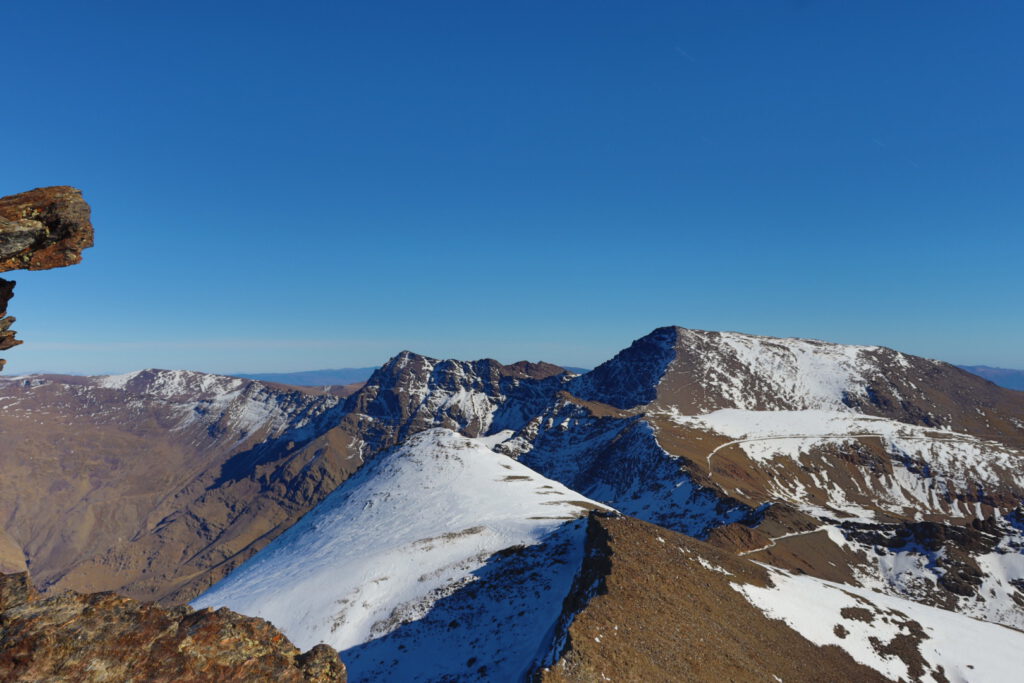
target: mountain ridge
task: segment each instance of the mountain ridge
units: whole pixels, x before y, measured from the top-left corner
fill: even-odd
[[[788,340],[660,327],[587,374],[513,377],[496,361],[441,361],[405,351],[388,362],[347,402],[348,418],[371,419],[379,442],[400,445],[431,429],[443,429],[487,443],[487,448],[624,515],[703,539],[728,553],[767,563],[786,587],[790,571],[872,592],[879,615],[894,599],[1018,627],[1024,614],[1017,601],[1024,599],[1024,541],[1013,521],[1024,492],[1020,447],[1024,412],[1016,395],[949,365],[878,347],[852,347],[808,340]],[[910,677],[955,665],[914,641],[913,656],[884,649],[874,654],[848,648],[855,660],[887,676],[904,668]],[[400,628],[442,639],[428,613],[425,617]],[[361,651],[390,652],[373,639],[345,651],[346,661]],[[773,600],[751,591],[747,604],[769,615]],[[835,589],[815,582],[814,588],[830,596]],[[837,615],[836,628],[853,632]],[[578,614],[592,609],[588,596]],[[779,485],[791,481],[800,485],[789,490]],[[866,505],[877,490],[880,503]],[[927,619],[945,617],[926,609]]]
[[[347,538],[343,551],[353,557],[394,540],[406,523],[427,525],[403,546],[407,563],[427,563],[433,548],[474,527],[470,513],[458,529],[438,523],[451,515],[430,513],[419,497],[431,490],[455,497],[442,483],[403,486],[331,517],[327,501],[354,496],[395,468],[433,468],[455,457],[511,472],[469,486],[500,509],[507,493],[528,481],[566,492],[666,534],[680,532],[714,552],[770,566],[782,592],[793,572],[875,594],[878,615],[896,600],[1019,628],[1024,621],[1024,536],[1018,510],[1024,498],[1024,407],[1019,394],[943,363],[884,349],[666,327],[655,330],[589,372],[577,376],[551,364],[442,360],[405,351],[394,356],[345,399],[322,390],[290,388],[198,373],[145,371],[104,378],[23,378],[0,381],[0,418],[30,424],[39,409],[60,410],[71,420],[80,406],[112,425],[143,414],[216,457],[166,501],[170,512],[101,554],[90,570],[108,572],[123,588],[160,596],[168,603],[221,596],[240,611],[258,612],[248,590],[227,592],[238,581],[285,591],[284,578],[308,563],[311,553],[298,553],[266,575],[267,555],[320,519],[317,534]],[[382,610],[365,630],[347,631],[350,614],[335,625],[355,680],[380,676],[396,665],[415,679],[413,652],[459,650],[449,643],[502,643],[492,610],[473,610],[497,595],[514,595],[524,614],[537,614],[519,576],[552,579],[586,553],[579,520],[562,520],[558,533],[470,553],[469,574],[449,573],[438,586],[426,581],[421,592],[390,606],[373,576],[353,576],[334,598],[356,604],[365,593]],[[491,656],[491,666],[473,655],[441,660],[436,674],[484,678],[500,669],[515,678],[544,658],[549,668],[564,659],[563,652]],[[371,538],[343,532],[379,504],[396,523]],[[888,650],[860,659],[863,640],[847,653],[882,672],[919,669]],[[193,559],[144,577],[127,573],[141,547],[149,567],[187,547]],[[290,638],[313,626],[329,639],[330,621],[307,622],[274,615]],[[775,613],[774,595],[753,591],[733,606]],[[923,671],[950,664],[914,640]],[[526,631],[555,634],[559,616],[546,612]],[[602,612],[597,595],[582,599],[572,619]],[[545,585],[565,599],[584,569],[579,565],[573,578]],[[602,657],[575,642],[572,658],[596,662]],[[783,641],[801,642],[792,628],[775,634]],[[685,571],[717,573],[698,562]],[[30,560],[40,562],[39,548],[28,546]],[[642,543],[663,543],[653,530]],[[626,650],[645,646],[632,635]],[[271,514],[275,525],[253,525]],[[839,615],[835,625],[856,633]],[[836,589],[814,583],[828,597]]]

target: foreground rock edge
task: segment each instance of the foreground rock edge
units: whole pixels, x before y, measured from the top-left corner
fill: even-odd
[[[347,681],[346,669],[333,648],[319,644],[303,654],[268,621],[237,614],[228,609],[195,611],[187,607],[165,608],[108,593],[79,594],[72,591],[41,597],[32,586],[28,572],[0,575],[0,680],[11,681],[66,680],[86,681],[238,681],[269,680],[298,682],[335,683]]]

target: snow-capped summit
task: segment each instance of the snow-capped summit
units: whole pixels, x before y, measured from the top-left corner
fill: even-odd
[[[944,427],[977,433],[990,426],[991,430],[1017,432],[1012,420],[1019,419],[1024,400],[948,363],[913,356],[883,347],[847,345],[809,339],[777,338],[730,332],[713,332],[674,327],[658,328],[595,369],[571,380],[567,389],[581,399],[605,403],[626,410],[646,406],[674,410],[683,415],[699,415],[722,409],[771,410],[825,410],[855,412],[926,426]]]

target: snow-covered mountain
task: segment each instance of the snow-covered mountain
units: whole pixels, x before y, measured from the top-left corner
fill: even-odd
[[[115,590],[131,597],[175,603],[195,596],[293,524],[375,454],[425,429],[443,425],[475,436],[503,424],[519,426],[546,403],[568,376],[562,368],[538,362],[502,365],[491,359],[469,363],[431,359],[405,352],[378,369],[362,389],[346,398],[334,388],[303,388],[188,371],[146,370],[119,375],[92,377],[40,375],[0,379],[0,427],[8,440],[0,455],[6,476],[0,482],[0,519],[4,519],[1,550],[3,563],[17,568],[29,562],[38,585],[48,589]]]
[[[471,437],[508,429],[518,429],[547,405],[569,378],[569,373],[560,367],[544,363],[518,363],[506,366],[488,358],[472,362],[434,359],[404,350],[375,372],[364,387],[348,400],[347,410],[374,423],[364,430],[368,439],[379,445],[392,445],[419,431],[439,426],[456,430]]]
[[[416,434],[400,446],[378,456],[274,542],[192,604],[196,607],[222,607],[265,618],[280,627],[302,648],[325,642],[340,650],[352,678],[404,680],[404,671],[426,679],[520,680],[551,637],[550,630],[582,560],[582,514],[604,507],[488,448],[488,439],[470,439],[440,427]],[[465,657],[431,656],[461,644]],[[470,659],[486,664],[482,673],[464,663]]]
[[[652,332],[592,371],[577,375],[545,363],[438,360],[405,351],[383,365],[348,399],[210,376],[136,374],[85,382],[101,406],[117,396],[122,403],[106,426],[148,415],[210,459],[167,495],[130,540],[111,545],[102,567],[131,567],[132,580],[151,585],[164,557],[177,557],[163,583],[194,577],[168,595],[181,600],[226,575],[196,601],[270,619],[303,648],[322,640],[340,648],[354,680],[518,679],[595,680],[603,675],[642,678],[619,669],[620,657],[647,657],[649,680],[669,680],[711,661],[708,677],[813,679],[815,671],[776,656],[781,647],[821,659],[853,679],[965,675],[976,662],[962,652],[934,649],[952,627],[984,637],[995,624],[1024,629],[1024,394],[1000,388],[953,366],[888,349],[667,327]],[[839,610],[829,639],[803,627],[811,617],[780,612],[774,604],[801,574]],[[765,639],[729,631],[731,664],[696,645],[704,632],[735,621],[759,624]],[[678,605],[709,586],[717,587],[689,636],[669,626],[681,618],[655,604]],[[877,643],[849,623],[849,606],[830,599],[838,595],[859,595],[875,620],[890,619]],[[650,584],[642,557],[661,557],[655,575],[674,578]],[[1006,628],[990,660],[1024,636]],[[623,517],[580,516],[604,505]],[[80,396],[66,406],[73,415],[89,402]],[[144,562],[132,552],[146,538]],[[915,617],[894,623],[893,609]],[[36,391],[27,378],[17,391]],[[22,413],[21,429],[35,416]]]

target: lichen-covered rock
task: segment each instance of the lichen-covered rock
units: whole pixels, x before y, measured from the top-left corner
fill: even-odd
[[[93,230],[90,220],[90,207],[83,199],[79,190],[65,185],[35,189],[27,192],[0,198],[0,272],[20,269],[42,270],[73,265],[81,262],[81,250],[93,246]],[[20,344],[10,327],[16,319],[6,316],[7,303],[13,295],[14,282],[0,279],[0,351]],[[0,359],[0,370],[5,362]]]
[[[27,573],[0,575],[0,681],[72,680],[79,681],[234,681],[345,682],[346,671],[336,652],[322,644],[303,654],[266,620],[242,616],[227,609],[194,611],[186,606],[168,609],[108,593],[81,594],[70,592],[41,598],[32,587]]]

